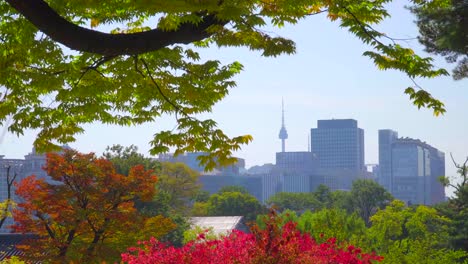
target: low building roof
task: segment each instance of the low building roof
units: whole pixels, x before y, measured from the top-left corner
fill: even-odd
[[[242,221],[244,216],[210,216],[208,217],[191,217],[190,220],[192,227],[198,226],[202,228],[212,228],[214,233],[217,235],[220,234],[226,234],[233,230],[247,231],[245,226]]]
[[[10,258],[14,256],[22,256],[24,252],[22,252],[16,248],[16,244],[17,245],[21,244],[22,241],[26,239],[34,239],[35,237],[34,235],[22,234],[0,234],[0,261],[6,259]]]

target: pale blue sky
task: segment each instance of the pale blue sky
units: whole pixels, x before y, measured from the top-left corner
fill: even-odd
[[[441,117],[434,117],[430,110],[417,110],[403,93],[404,89],[411,85],[411,81],[402,73],[394,71],[379,71],[368,58],[361,55],[367,49],[359,40],[345,30],[338,27],[338,23],[329,22],[324,15],[317,15],[302,21],[297,25],[273,30],[279,35],[293,39],[297,45],[297,54],[272,58],[262,58],[259,53],[242,48],[212,48],[201,51],[202,57],[208,59],[218,59],[226,63],[238,60],[246,67],[236,79],[238,84],[223,101],[216,105],[212,114],[206,116],[217,120],[220,127],[231,136],[251,134],[255,140],[236,154],[246,160],[248,167],[265,163],[274,163],[275,153],[280,150],[279,132],[281,119],[281,98],[284,97],[286,112],[286,126],[289,136],[285,149],[292,151],[307,150],[307,138],[311,128],[316,127],[316,119],[351,118],[358,120],[359,127],[365,129],[365,163],[378,163],[377,129],[389,128],[398,131],[399,135],[421,139],[446,153],[447,175],[453,175],[455,171],[449,158],[450,151],[460,161],[468,155],[468,123],[466,107],[468,103],[468,80],[454,82],[451,77],[417,81],[421,85],[446,104],[447,113]],[[173,118],[166,117],[155,123],[134,127],[120,127],[95,124],[86,126],[86,133],[78,136],[77,141],[69,145],[81,151],[102,153],[106,146],[118,143],[124,145],[136,144],[142,152],[147,153],[152,135],[160,129],[172,129],[174,125]],[[389,7],[393,17],[376,27],[394,38],[413,38],[417,36],[417,29],[413,22],[413,17],[404,7],[405,1],[397,1]],[[11,158],[21,158],[31,150],[35,132],[29,131],[19,138],[8,133],[0,147],[0,153]],[[415,39],[404,44],[421,53],[422,48]],[[442,58],[436,58],[435,65],[451,69],[454,65],[447,65]]]

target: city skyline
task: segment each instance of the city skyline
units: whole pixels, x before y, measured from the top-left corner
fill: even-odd
[[[308,134],[307,141],[302,148],[298,150],[296,149],[286,149],[286,153],[290,152],[294,152],[301,151],[307,152],[311,151],[310,146],[311,142]],[[28,156],[36,150],[31,146],[32,150],[26,153],[19,157],[13,157],[3,154],[5,153],[0,153],[0,157],[1,156],[6,159],[22,159]],[[317,119],[317,128],[320,121],[335,120],[351,120],[356,121],[356,124],[360,121],[349,118],[338,119],[336,118],[332,118],[330,119]],[[277,154],[282,152],[282,142],[278,142],[277,151],[272,154]],[[252,164],[245,167],[247,168],[259,165],[262,165],[270,163],[275,164],[274,160],[270,162],[259,164]],[[284,121],[284,105],[282,105],[282,127],[283,129]],[[445,159],[446,166],[450,167],[451,159]],[[452,190],[448,188],[445,194],[449,196],[452,194]],[[373,163],[365,159],[365,164]],[[309,133],[314,129],[313,126],[308,130]],[[244,159],[246,164],[249,164],[249,160]],[[421,139],[421,142],[426,143],[425,139]],[[374,164],[380,164],[378,159]],[[365,128],[361,128],[367,133],[368,132]],[[410,136],[418,139],[420,137]],[[79,152],[85,152],[81,150],[77,149]],[[243,159],[242,155],[237,157]],[[98,152],[97,152],[98,155],[103,154]],[[365,151],[365,155],[367,158],[367,154]],[[396,137],[398,138],[398,132]],[[405,137],[409,137],[406,134]],[[73,144],[71,144],[71,145],[73,149]],[[377,153],[379,150],[377,147]],[[381,130],[380,128],[377,132]],[[404,137],[399,137],[400,139]],[[388,130],[392,131],[391,129]],[[366,139],[366,137],[363,138]],[[119,143],[114,143],[117,144]],[[441,150],[444,151],[446,150]]]
[[[354,122],[357,129],[362,132],[360,141],[366,138],[364,134],[366,130],[357,126],[359,121],[352,118],[333,118],[329,119],[317,119],[316,121],[317,123],[316,128],[312,127],[308,130],[309,134],[308,133],[307,144],[300,149],[286,150],[285,152],[282,147],[283,143],[281,142],[278,150],[273,153],[277,159],[272,161],[277,161],[279,153],[310,152],[314,152],[310,145],[312,144],[311,137],[312,133],[319,128],[321,122],[333,121],[337,121]],[[201,166],[195,158],[200,152],[192,152],[197,155],[192,157],[191,153],[186,153],[173,158],[174,153],[168,152],[154,156],[147,154],[143,153],[146,156],[153,157],[162,161],[166,161],[173,162],[179,160],[180,158],[184,159],[186,155],[189,154],[191,161],[188,163],[193,164],[198,163],[194,166],[198,168],[194,170],[198,170],[202,171]],[[395,133],[394,137],[399,140],[402,139],[411,139],[419,141],[424,144],[430,144],[430,142],[428,143],[423,139],[407,136],[398,137],[398,132],[391,129],[378,129],[377,131],[379,135],[378,144],[377,152],[381,152],[379,142],[381,142],[380,135],[381,131],[389,131]],[[32,145],[30,150],[18,156],[10,156],[7,154],[0,152],[0,159],[13,159],[22,160],[26,158],[32,154],[36,156],[36,150]],[[249,163],[244,157],[240,156],[232,155],[237,157],[246,169],[258,166],[269,164],[275,164],[275,162],[270,162],[255,164],[245,165]],[[380,154],[375,162],[371,162],[364,160],[364,170],[369,165],[378,165],[382,166],[381,155]],[[73,143],[71,146],[68,144],[64,144],[62,148],[67,148],[74,149],[80,152],[84,153],[85,151],[78,149],[73,147]],[[103,154],[95,151],[91,151],[99,156]],[[360,154],[366,158],[366,151]],[[131,145],[125,145],[119,144],[126,148]],[[143,152],[139,149],[139,153]],[[120,143],[115,143],[116,146]],[[445,153],[442,149],[441,151]],[[381,184],[384,186],[386,184]],[[284,120],[282,123],[284,124]]]

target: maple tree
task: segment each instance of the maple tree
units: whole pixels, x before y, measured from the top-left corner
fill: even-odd
[[[209,154],[200,158],[208,171],[216,166],[236,162],[231,153],[252,140],[250,135],[230,137],[217,127],[214,119],[199,120],[199,114],[211,111],[214,104],[224,98],[235,84],[232,78],[243,69],[238,61],[223,66],[219,60],[203,60],[197,50],[214,46],[222,47],[241,46],[261,52],[264,57],[295,53],[295,42],[263,29],[267,26],[277,27],[292,24],[316,14],[327,13],[327,17],[358,37],[371,49],[365,53],[381,70],[394,69],[402,71],[413,81],[417,78],[429,78],[448,74],[444,69],[434,69],[430,58],[421,57],[384,33],[372,27],[390,16],[385,6],[392,0],[262,0],[150,1],[140,0],[123,2],[115,0],[98,1],[78,0],[6,0],[0,2],[0,88],[0,124],[7,124],[10,132],[21,134],[27,129],[40,129],[34,144],[38,150],[51,150],[61,144],[75,140],[75,135],[84,131],[83,125],[96,122],[121,125],[135,125],[154,121],[163,114],[171,114],[176,117],[177,129],[157,132],[151,142],[153,154],[165,152],[174,147],[177,153],[201,151]],[[431,108],[437,116],[445,111],[444,104],[415,83],[405,91],[417,106]],[[424,1],[411,0],[413,4],[435,8],[447,0]],[[101,32],[95,28],[104,25],[113,28],[110,32]]]
[[[183,241],[183,232],[188,229],[190,225],[186,217],[187,209],[187,205],[200,187],[197,183],[198,177],[197,173],[181,163],[176,164],[162,163],[153,158],[147,157],[138,152],[138,147],[132,145],[125,147],[117,144],[107,147],[102,156],[111,161],[118,173],[126,175],[132,166],[143,165],[144,168],[153,170],[158,176],[158,180],[156,184],[156,194],[151,201],[144,202],[140,200],[135,201],[135,206],[139,213],[148,216],[156,216],[161,215],[166,217],[176,224],[176,228],[160,239],[169,242],[174,245],[181,245]]]
[[[381,261],[383,258],[372,253],[368,254],[353,246],[340,247],[333,238],[324,243],[319,244],[308,234],[303,234],[297,230],[295,223],[289,222],[281,226],[277,223],[281,220],[272,212],[266,220],[264,229],[253,226],[251,235],[235,230],[226,236],[219,239],[211,239],[205,240],[204,234],[199,235],[198,239],[188,243],[184,247],[177,248],[158,242],[155,238],[141,243],[141,247],[130,248],[129,252],[122,254],[122,260],[127,263],[169,263],[173,264],[182,263],[240,263],[245,264],[250,263],[267,264],[279,263],[357,263],[368,264]]]
[[[139,215],[134,207],[134,199],[146,201],[152,199],[155,194],[156,177],[151,170],[145,170],[142,165],[131,168],[128,175],[117,174],[111,162],[102,158],[98,158],[93,154],[81,154],[73,150],[66,150],[63,155],[55,154],[48,154],[45,169],[51,180],[29,176],[19,182],[16,187],[16,193],[21,199],[13,213],[16,222],[12,227],[15,232],[35,234],[36,238],[28,240],[22,245],[17,246],[26,253],[26,259],[37,261],[48,261],[66,263],[73,261],[83,263],[95,262],[99,260],[114,261],[120,252],[140,239],[147,239],[150,235],[160,237],[176,227],[169,219],[159,216],[150,218]]]

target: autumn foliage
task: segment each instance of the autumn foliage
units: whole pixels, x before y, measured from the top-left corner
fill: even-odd
[[[122,260],[128,264],[147,263],[176,264],[188,263],[193,264],[213,264],[218,263],[229,264],[233,263],[244,264],[260,264],[311,263],[319,264],[326,263],[366,264],[381,261],[383,258],[374,254],[363,253],[360,249],[353,246],[344,246],[337,244],[333,238],[322,244],[317,243],[309,234],[301,233],[296,227],[296,223],[290,222],[281,227],[276,223],[279,219],[275,214],[271,214],[267,221],[265,230],[254,226],[251,235],[240,231],[234,231],[227,236],[217,240],[204,240],[204,234],[200,235],[198,239],[180,248],[169,246],[154,239],[140,243],[141,248],[130,248],[128,253],[122,254]]]
[[[31,175],[17,184],[16,193],[22,200],[13,214],[16,224],[12,226],[15,232],[35,234],[37,239],[27,241],[19,247],[25,252],[28,259],[38,261],[43,260],[66,263],[73,261],[77,263],[86,263],[100,261],[114,261],[124,249],[141,239],[148,239],[148,234],[159,237],[172,230],[175,226],[170,220],[160,216],[149,218],[145,217],[138,213],[134,207],[134,200],[138,199],[143,201],[152,199],[155,193],[155,184],[157,179],[150,170],[146,170],[141,166],[136,166],[131,169],[128,175],[117,174],[111,162],[102,158],[98,158],[93,154],[82,154],[68,149],[63,155],[55,154],[48,154],[45,169],[52,180],[47,181]]]

